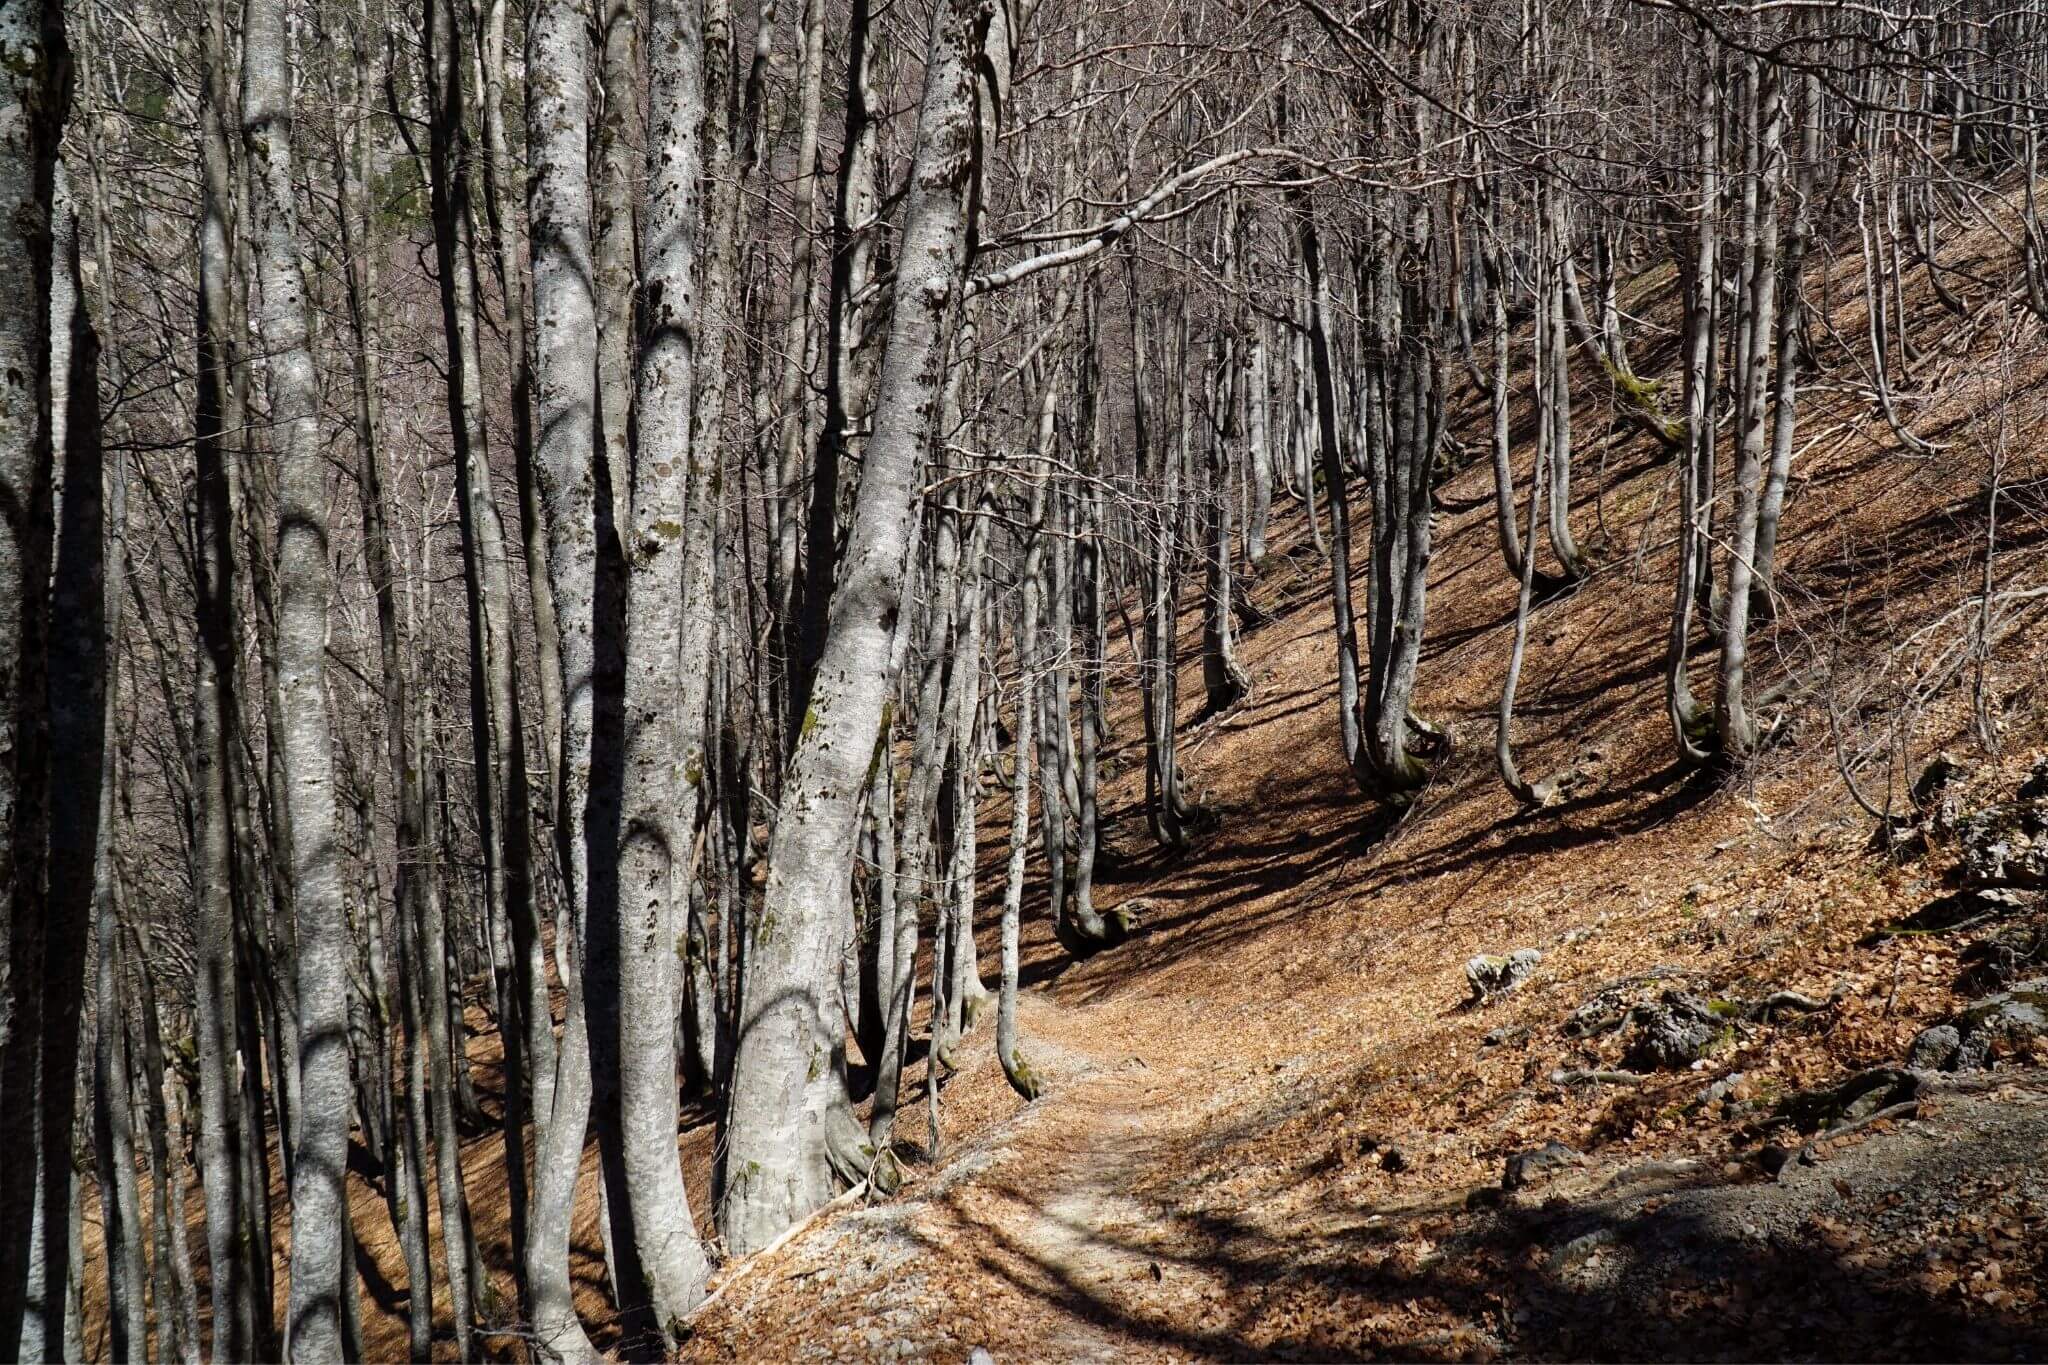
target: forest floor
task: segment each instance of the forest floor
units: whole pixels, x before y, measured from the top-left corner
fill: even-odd
[[[1046,1092],[1027,1106],[1004,1085],[985,1022],[942,1090],[941,1152],[892,1201],[833,1209],[776,1251],[723,1272],[724,1290],[695,1320],[689,1359],[928,1359],[1245,1358],[2038,1359],[2047,1354],[2048,1050],[2023,1042],[1974,1076],[1923,1075],[1842,1137],[1769,1122],[1784,1101],[1903,1060],[1916,1033],[1969,1007],[1977,941],[2041,912],[2024,896],[1942,929],[1955,852],[1948,838],[1885,849],[1841,780],[1837,755],[1857,757],[1866,796],[1894,808],[1924,761],[1945,749],[1964,762],[1946,797],[1954,813],[2008,801],[2048,742],[2043,611],[2019,601],[1984,676],[2005,740],[1996,759],[1970,739],[1970,676],[1952,663],[1984,549],[1991,389],[2021,430],[2038,430],[2043,406],[2038,328],[2027,322],[2002,342],[1922,308],[1921,433],[1949,445],[1931,460],[1901,460],[1896,436],[1845,388],[1816,385],[1786,519],[1780,605],[1757,656],[1800,676],[1777,743],[1745,771],[1701,777],[1676,765],[1661,690],[1671,574],[1671,463],[1614,417],[1607,386],[1579,394],[1587,425],[1573,519],[1597,566],[1592,580],[1536,611],[1517,727],[1524,773],[1570,773],[1563,800],[1539,812],[1518,808],[1495,777],[1491,740],[1515,592],[1496,544],[1484,461],[1444,486],[1418,710],[1450,728],[1455,748],[1415,805],[1395,815],[1356,795],[1339,757],[1327,572],[1292,513],[1251,590],[1272,619],[1241,642],[1256,688],[1248,704],[1203,722],[1190,614],[1183,762],[1218,824],[1177,856],[1149,847],[1133,714],[1105,792],[1114,855],[1097,904],[1141,906],[1141,930],[1125,946],[1076,962],[1051,939],[1042,895],[1027,905],[1021,1033]],[[1622,1008],[1683,985],[1730,1017],[1703,1058],[1677,1071],[1621,1072],[1628,1028],[1574,1037],[1573,1012],[1615,982]],[[1999,449],[2007,461],[1998,537],[2001,590],[2043,582],[2042,457]],[[1466,959],[1524,948],[1544,955],[1531,980],[1482,1005],[1469,998]],[[983,815],[985,914],[998,896],[1007,802],[999,793]],[[1504,1191],[1507,1160],[1553,1141],[1571,1150]],[[1824,1007],[1745,1020],[1735,1012],[1787,989]],[[907,1142],[927,1140],[921,1093],[898,1128]],[[1695,652],[1695,686],[1710,698],[1712,647]],[[994,975],[992,920],[983,926],[983,974]],[[1483,442],[1476,412],[1452,429]]]

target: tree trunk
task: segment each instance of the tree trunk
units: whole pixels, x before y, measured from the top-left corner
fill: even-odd
[[[342,1360],[344,1278],[355,1271],[344,1255],[350,1070],[347,1043],[347,972],[352,950],[341,893],[325,677],[329,590],[326,465],[318,428],[319,389],[310,343],[294,201],[291,97],[284,0],[249,0],[244,12],[243,143],[249,176],[250,234],[263,300],[257,330],[265,350],[271,423],[280,432],[277,542],[279,710],[285,716],[284,797],[291,824],[293,905],[296,910],[301,1111],[292,1172],[293,1234],[288,1352],[295,1361]]]
[[[1038,660],[1036,652],[1040,565],[1043,553],[1046,488],[1042,480],[1033,485],[1020,578],[1017,665],[1014,780],[1007,871],[1001,918],[1001,982],[998,1000],[996,1048],[999,1061],[1012,1088],[1027,1101],[1037,1098],[1043,1085],[1020,1051],[1017,1018],[1020,914],[1029,842],[1030,771],[1033,751],[1032,729],[1036,705]]]
[[[591,1048],[620,1299],[631,1336],[651,1331],[666,1349],[688,1311],[702,1298],[708,1267],[691,1219],[677,1151],[678,1091],[673,1003],[678,999],[680,881],[689,876],[689,816],[704,773],[703,728],[711,618],[711,491],[716,452],[692,442],[692,405],[703,320],[696,314],[699,126],[705,114],[698,10],[689,0],[656,0],[649,19],[650,89],[649,194],[641,216],[644,314],[637,383],[638,428],[627,552],[622,748],[616,797],[605,794],[606,817],[617,821],[615,862],[594,851],[591,868]]]
[[[934,11],[895,289],[874,423],[840,581],[832,597],[824,646],[799,731],[769,852],[769,886],[747,948],[752,971],[734,1071],[721,1229],[735,1254],[752,1252],[832,1197],[839,1184],[860,1178],[873,1158],[848,1105],[843,1044],[831,988],[843,947],[861,781],[887,731],[882,712],[895,687],[887,665],[919,497],[923,458],[942,386],[948,328],[967,261],[967,185],[972,169],[977,61],[1006,79],[1010,59],[1006,12],[965,0],[949,0]],[[976,44],[977,21],[987,16],[986,48]]]
[[[559,626],[561,751],[551,765],[556,777],[556,845],[563,885],[555,941],[563,987],[563,1023],[545,1140],[537,1143],[525,1272],[537,1341],[571,1365],[582,1365],[597,1356],[575,1312],[569,1269],[569,1238],[592,1092],[582,962],[588,911],[587,807],[591,781],[599,540],[613,540],[611,468],[596,449],[598,317],[591,261],[591,197],[588,159],[590,47],[581,0],[539,0],[529,18],[527,41],[528,214],[533,277],[535,474],[548,538],[547,564]]]

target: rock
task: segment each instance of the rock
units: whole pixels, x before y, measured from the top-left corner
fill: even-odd
[[[1643,972],[1609,981],[1598,988],[1563,1021],[1562,1032],[1567,1038],[1588,1038],[1611,1032],[1624,1024],[1636,1006],[1650,1002],[1659,988],[1688,984],[1690,977],[1685,970],[1676,966],[1660,965]]]
[[[2010,988],[2025,972],[2048,964],[2048,916],[2002,926],[1966,947],[1959,958],[1964,966],[1956,987],[1967,994],[1980,995]]]
[[[1960,1043],[1948,1061],[1946,1069],[1957,1071],[1988,1069],[1999,1055],[2015,1044],[2048,1035],[2048,993],[2015,990],[1991,996],[1960,1014],[1954,1022],[1961,1035]]]
[[[1746,1078],[1746,1072],[1733,1072],[1703,1088],[1688,1107],[1691,1110],[1705,1109],[1718,1104],[1726,1104],[1733,1101],[1736,1090]]]
[[[1482,954],[1469,959],[1465,966],[1465,973],[1471,989],[1471,1000],[1475,1003],[1484,1003],[1494,997],[1516,989],[1532,975],[1542,956],[1539,950],[1525,947],[1504,956]]]
[[[1966,889],[2002,886],[2040,887],[2048,884],[2048,793],[1992,805],[1961,818],[1956,831],[1959,850],[1957,873]],[[2036,786],[2031,777],[2023,790]]]
[[[1537,1179],[1580,1163],[1582,1154],[1567,1145],[1553,1140],[1536,1149],[1511,1154],[1506,1160],[1501,1181],[1502,1191],[1514,1191],[1525,1187]]]
[[[968,1365],[995,1365],[995,1360],[991,1353],[983,1346],[975,1346],[970,1352],[968,1359]]]
[[[1924,1030],[1913,1039],[1906,1056],[1906,1065],[1909,1069],[1933,1071],[1945,1069],[1961,1044],[1961,1033],[1954,1025],[1942,1024]]]
[[[2024,801],[2048,797],[2048,755],[2035,760],[2030,769],[2030,773],[2017,790],[2017,796]]]
[[[2048,1035],[2048,978],[2034,978],[2018,983],[2014,989],[1989,996],[1947,1021],[1924,1030],[1910,1043],[1906,1065],[1913,1070],[1971,1071],[1990,1068],[2000,1056],[2020,1045]]]
[[[1666,990],[1655,1004],[1638,1005],[1628,1016],[1634,1030],[1623,1064],[1635,1071],[1681,1070],[1692,1065],[1732,1029],[1732,1025],[1717,1015],[1707,1001],[1687,991]]]

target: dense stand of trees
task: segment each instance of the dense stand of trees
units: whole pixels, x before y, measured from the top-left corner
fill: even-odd
[[[1601,573],[1614,548],[1580,521],[1575,450],[1595,395],[1669,471],[1667,713],[1683,764],[1739,766],[1767,744],[1794,671],[1769,645],[1805,395],[1823,378],[1907,460],[1944,457],[1916,424],[1918,394],[1986,328],[2048,313],[2037,188],[2048,14],[2036,0],[1912,7],[1742,0],[1411,0],[1349,8],[1308,0],[1095,9],[1077,0],[759,0],[143,0],[0,0],[0,888],[8,907],[0,1065],[0,1352],[31,1358],[340,1360],[361,1348],[349,1171],[363,1171],[404,1254],[410,1353],[432,1351],[442,1306],[462,1358],[502,1335],[549,1359],[595,1358],[568,1269],[579,1183],[601,1200],[608,1332],[632,1355],[676,1345],[721,1253],[753,1253],[854,1185],[888,1193],[939,1140],[939,1084],[993,996],[999,1064],[1026,1098],[1042,1089],[1017,1020],[1019,931],[1036,850],[1056,942],[1076,956],[1115,947],[1135,925],[1095,901],[1111,716],[1130,697],[1148,838],[1180,850],[1216,821],[1180,741],[1183,636],[1199,651],[1203,715],[1243,705],[1255,682],[1236,656],[1277,509],[1293,502],[1328,573],[1336,704],[1330,743],[1368,806],[1410,804],[1450,754],[1452,736],[1418,708],[1438,486],[1469,460],[1491,463],[1503,576],[1518,585],[1495,741],[1501,780],[1519,802],[1548,805],[1573,775],[1523,776],[1514,703],[1534,613]],[[686,1095],[719,1125],[708,1207],[691,1203],[676,1137]],[[516,1296],[500,1295],[478,1244],[471,1201],[506,1200]],[[981,886],[980,803],[1007,788],[1007,876]],[[503,1166],[473,1189],[464,1144],[500,1128]],[[1999,245],[1965,269],[1943,253],[1964,232]],[[1924,290],[1952,317],[1947,338],[1917,328]],[[922,1092],[905,1080],[918,1027],[932,1043]],[[1000,962],[981,962],[975,929],[995,922]],[[106,1325],[85,1339],[85,1282]]]

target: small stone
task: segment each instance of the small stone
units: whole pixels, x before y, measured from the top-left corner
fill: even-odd
[[[1481,954],[1468,960],[1464,968],[1474,1003],[1482,1003],[1520,987],[1532,974],[1543,956],[1539,950],[1525,947],[1503,956]]]
[[[1629,1017],[1636,1030],[1623,1063],[1634,1071],[1682,1071],[1701,1059],[1729,1027],[1708,1002],[1686,991],[1665,991],[1657,1003],[1637,1007]]]
[[[2030,769],[2029,775],[2017,790],[2017,795],[2022,799],[2035,799],[2048,795],[2048,755],[2035,760]]]
[[[1488,1032],[1482,1039],[1483,1046],[1494,1047],[1522,1041],[1531,1035],[1528,1027],[1516,1027],[1503,1025]]]
[[[1547,1175],[1578,1164],[1582,1159],[1581,1154],[1567,1145],[1553,1140],[1545,1143],[1542,1147],[1512,1154],[1506,1160],[1501,1181],[1502,1191],[1518,1190]]]
[[[1958,1071],[1985,1069],[1992,1064],[1994,1049],[2000,1045],[2021,1042],[2048,1034],[2048,996],[2037,992],[2016,990],[1992,996],[1960,1014],[1955,1022],[1962,1035],[1960,1044],[1949,1061],[1947,1069]]]
[[[1694,1108],[1703,1108],[1728,1101],[1747,1076],[1745,1072],[1732,1072],[1702,1089],[1693,1102]]]
[[[1906,1067],[1915,1070],[1942,1070],[1957,1053],[1962,1035],[1954,1025],[1942,1024],[1925,1029],[1913,1039],[1906,1056]]]

